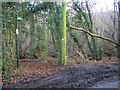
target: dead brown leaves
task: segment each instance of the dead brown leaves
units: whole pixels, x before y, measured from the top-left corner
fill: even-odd
[[[29,60],[31,61],[27,60],[23,60],[24,62],[21,61],[20,64],[20,66],[21,64],[20,69],[14,70],[13,74],[15,75],[11,78],[10,77],[10,81],[9,79],[10,83],[15,83],[24,79],[27,79],[28,82],[31,78],[37,78],[47,75],[51,74],[55,72],[57,72],[61,70],[64,70],[66,67],[60,66],[55,63],[56,60],[53,58],[47,58],[49,59],[45,61],[47,62],[41,62],[37,60],[35,61]],[[99,65],[114,64],[118,64],[118,61],[116,59],[118,58],[112,57],[110,61],[109,58],[110,57],[103,57],[103,60],[101,61],[83,61],[82,63],[82,61],[78,64],[71,65],[71,64],[68,66],[67,67],[77,67],[84,66],[89,67],[89,65],[92,65],[94,68],[94,65]]]

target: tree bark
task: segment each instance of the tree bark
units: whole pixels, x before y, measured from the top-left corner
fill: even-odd
[[[62,55],[61,59],[61,63],[62,65],[66,65],[66,0],[63,0],[62,3],[62,13],[63,17],[62,26],[63,24],[62,33],[62,50],[61,48],[62,52],[62,53],[61,57]]]
[[[31,21],[30,34],[30,39],[31,37],[30,42],[30,58],[33,58],[31,59],[36,58],[35,53],[35,47],[36,49],[35,41],[36,43],[35,37],[36,39],[35,32],[35,15],[34,13],[31,17]]]
[[[3,37],[2,32],[3,26],[3,22],[1,20],[0,25],[0,37],[1,35],[0,40],[0,66],[2,66],[2,46],[3,48],[2,43],[2,39]],[[1,12],[2,10],[2,3],[0,3],[0,13],[3,13]],[[2,67],[0,67],[0,71],[2,71]],[[3,19],[3,18],[2,14],[0,17]],[[2,73],[0,73],[0,76],[2,76]]]
[[[98,35],[91,33],[88,31],[82,28],[74,27],[75,26],[70,26],[70,28],[77,30],[82,31],[90,35],[90,36],[99,38],[105,40],[109,41],[114,44],[120,47],[120,43],[119,43],[116,42],[108,38],[100,36],[101,35]],[[119,38],[119,42],[120,42],[120,36]],[[120,34],[120,32],[119,34],[118,37]]]
[[[91,37],[92,49],[93,52],[91,53],[93,54],[92,57],[93,59],[98,60],[99,60],[98,56],[97,47],[96,38],[95,37]],[[88,12],[89,20],[90,24],[89,22],[89,31],[90,33],[94,33],[93,28],[93,23],[90,9],[89,8],[87,0],[86,2],[86,7]]]
[[[119,14],[118,17],[118,44],[120,44],[120,2],[119,0],[118,5]],[[120,61],[120,46],[117,46],[118,52],[118,58]]]

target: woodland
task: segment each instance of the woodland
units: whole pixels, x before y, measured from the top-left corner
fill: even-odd
[[[114,10],[109,10],[109,9],[105,12],[94,12],[92,11],[95,4],[88,2],[91,0],[71,0],[71,2],[67,2],[66,0],[62,0],[62,2],[56,1],[58,2],[45,2],[41,0],[34,2],[25,2],[21,1],[17,2],[1,2],[0,11],[1,11],[0,16],[1,25],[0,36],[0,58],[1,56],[0,65],[1,76],[0,78],[1,86],[4,88],[23,87],[23,88],[27,87],[34,88],[51,88],[55,87],[60,88],[70,88],[68,87],[77,88],[83,88],[93,86],[97,82],[105,78],[109,78],[115,76],[117,77],[119,71],[118,67],[120,58],[120,1],[114,0],[114,7],[113,5]]]

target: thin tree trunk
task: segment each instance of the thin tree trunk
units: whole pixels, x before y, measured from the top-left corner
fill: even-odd
[[[61,40],[62,36],[62,28],[61,30],[62,25],[61,22],[62,24],[61,16],[62,18],[62,14],[58,12],[61,10],[61,7],[56,4],[54,4],[54,9],[48,12],[50,13],[49,16],[49,26],[48,27],[50,28],[50,32],[52,36],[52,40],[54,48],[55,48],[56,54],[54,54],[56,58],[57,57],[59,61],[57,62],[60,63],[61,63],[61,52],[62,52],[61,48],[62,44],[61,46],[62,42]]]
[[[2,66],[2,46],[3,48],[2,43],[3,34],[2,36],[3,23],[4,22],[0,21],[0,37],[1,35],[0,40],[0,66]],[[2,10],[2,3],[0,3],[0,14]],[[0,67],[0,71],[2,71],[2,67]],[[4,19],[3,18],[3,16],[0,16],[0,18]],[[0,75],[1,76],[2,76],[1,72]]]
[[[77,45],[81,51],[85,59],[86,57],[83,47],[81,43],[81,39],[80,41],[77,35],[77,32],[70,31],[70,34],[74,41]]]
[[[118,5],[119,14],[118,17],[118,44],[120,44],[120,2],[119,0]],[[120,61],[120,46],[117,46],[118,52],[118,58]]]
[[[97,52],[98,54],[97,49],[96,41],[95,37],[90,37],[93,39],[91,40],[92,44],[93,54],[93,59],[99,60],[98,59],[98,57]],[[88,6],[88,2],[86,2],[86,6],[87,8],[90,21],[90,24],[89,27],[90,25],[89,30],[91,33],[94,33],[93,28],[93,23],[91,14],[90,10]]]
[[[35,23],[35,19],[34,21],[35,15],[33,14],[32,18],[31,16],[31,21],[30,34],[31,39],[30,44],[30,56],[31,58],[35,58],[35,48],[37,48],[33,45],[35,45],[35,25],[34,27]]]
[[[116,24],[115,26],[116,22],[115,24],[116,20],[116,16],[115,5],[115,0],[114,1],[114,19],[113,23],[114,27],[114,31],[116,28],[115,29]]]
[[[91,42],[89,40],[87,33],[85,33],[85,35],[88,45],[89,49],[91,53],[91,58],[94,59],[94,53]],[[90,22],[88,20],[86,15],[81,11],[84,18],[88,27],[88,30],[90,27]],[[89,30],[89,31],[90,31],[91,30]]]
[[[66,0],[63,0],[62,5],[62,11],[63,19],[62,23],[63,27],[62,32],[62,50],[61,48],[62,52],[62,54],[61,57],[62,55],[61,59],[61,63],[62,65],[66,65],[67,64],[66,59]]]

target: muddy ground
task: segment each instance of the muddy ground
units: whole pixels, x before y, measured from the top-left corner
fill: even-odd
[[[101,81],[95,84],[94,86],[90,87],[91,88],[119,88],[120,90],[120,79],[119,81],[117,77],[112,77],[108,79],[107,80]]]
[[[57,70],[57,71],[45,76],[39,77],[35,79],[35,77],[31,77],[31,79],[27,80],[29,79],[22,79],[22,80],[15,83],[7,84],[3,85],[3,88],[9,88],[7,87],[12,88],[84,88],[93,86],[98,82],[109,79],[109,78],[116,77],[119,79],[118,76],[118,72],[120,72],[118,68],[118,61],[113,62],[103,61],[105,62],[98,61],[100,62],[80,62],[79,64],[75,64],[62,70]]]

